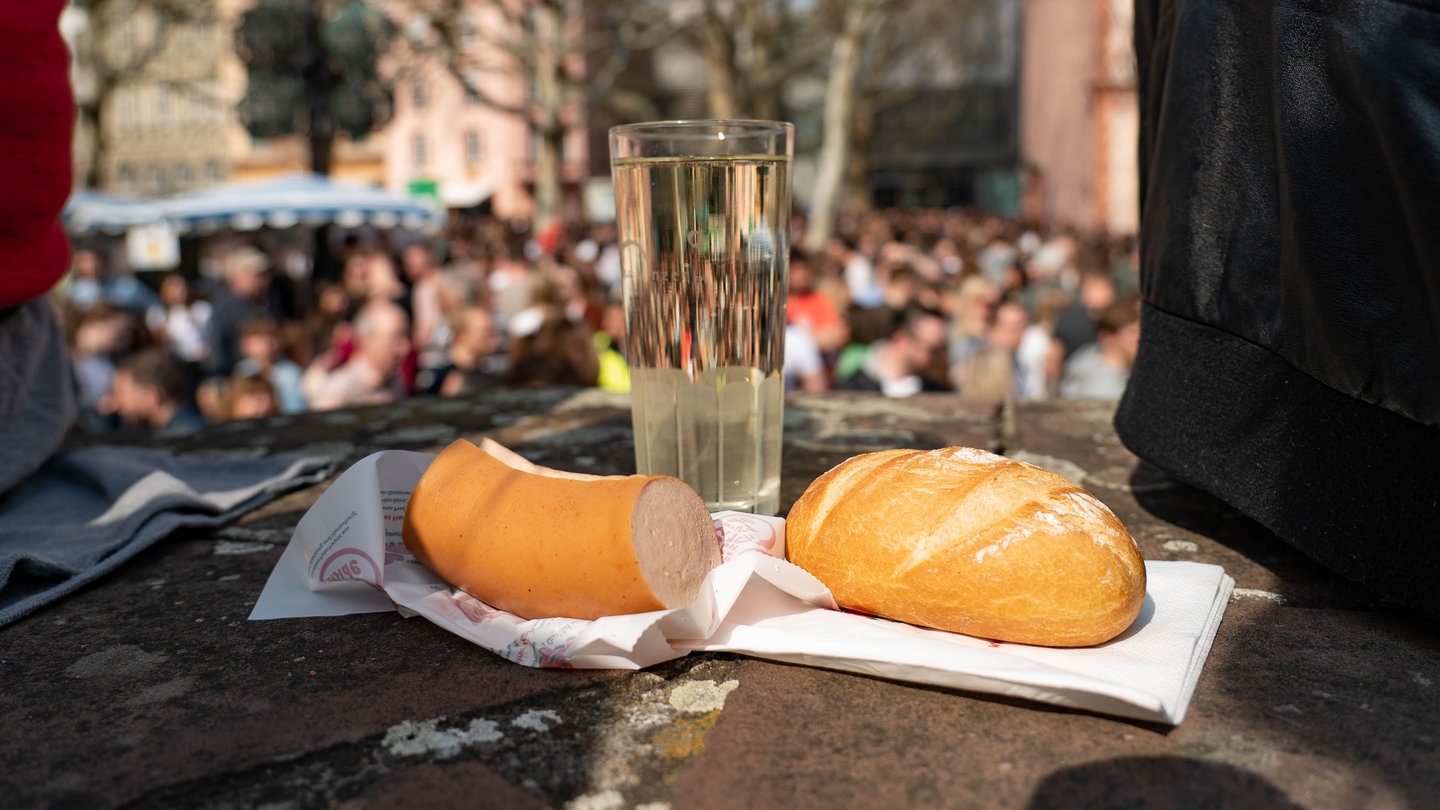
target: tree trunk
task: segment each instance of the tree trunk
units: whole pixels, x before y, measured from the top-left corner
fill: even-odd
[[[78,111],[82,129],[88,133],[90,151],[83,180],[83,187],[95,189],[105,188],[103,162],[108,145],[108,139],[103,128],[105,122],[103,105],[106,95],[97,92],[95,99],[91,102],[79,106]]]
[[[315,0],[305,0],[306,52],[304,79],[309,128],[307,132],[311,172],[328,177],[331,173],[334,138],[334,122],[332,114],[330,92],[334,84],[335,77],[328,64],[320,35],[321,18]],[[315,278],[323,280],[339,279],[341,272],[330,245],[331,224],[327,223],[314,228],[312,232],[312,273]]]
[[[553,223],[559,215],[562,179],[561,174],[565,128],[563,124],[562,61],[565,52],[564,23],[560,9],[549,3],[540,3],[534,9],[534,27],[537,46],[534,64],[534,98],[533,128],[540,141],[535,165],[533,233],[538,234]]]
[[[305,89],[308,109],[310,165],[312,173],[329,176],[331,170],[334,130],[330,94],[334,81],[320,37],[320,11],[313,0],[306,0],[306,46]]]
[[[862,95],[857,101],[850,150],[843,187],[841,209],[847,212],[865,211],[872,207],[873,201],[867,182],[870,164],[870,146],[875,128],[874,104]]]
[[[737,75],[733,43],[728,31],[712,26],[705,34],[704,53],[709,81],[707,91],[707,106],[709,116],[713,118],[733,118],[737,116]]]
[[[535,177],[535,216],[533,221],[534,233],[538,234],[555,222],[560,215],[562,179],[561,165],[563,158],[562,145],[565,133],[564,128],[553,124],[548,131],[541,129]]]
[[[855,2],[845,4],[843,21],[834,41],[823,114],[823,140],[817,161],[816,178],[804,247],[812,252],[822,249],[833,233],[834,223],[844,184],[851,145],[857,82],[863,42],[875,5],[869,2]]]
[[[313,173],[328,176],[332,168],[333,138],[326,135],[321,128],[312,126],[309,137],[310,168]]]
[[[774,24],[767,14],[767,3],[752,1],[745,6],[746,26],[750,33],[750,43],[746,71],[749,81],[749,102],[744,116],[767,120],[779,119],[780,114],[780,90],[776,67],[774,63]]]

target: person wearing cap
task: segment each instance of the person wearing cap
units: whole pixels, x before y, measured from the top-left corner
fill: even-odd
[[[224,283],[214,296],[208,336],[209,353],[204,368],[207,377],[228,377],[242,357],[240,343],[242,326],[246,322],[274,314],[268,308],[270,279],[269,274],[270,262],[266,254],[251,245],[242,245],[229,250],[221,259]]]

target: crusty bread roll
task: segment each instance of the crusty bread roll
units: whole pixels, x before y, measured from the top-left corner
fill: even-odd
[[[840,606],[905,622],[989,639],[1047,646],[1089,646],[1113,639],[1135,620],[1143,603],[1147,577],[1136,543],[1114,514],[1091,494],[1056,474],[981,450],[955,447],[931,451],[891,450],[852,457],[816,479],[792,508],[786,522],[786,556],[828,586]]]
[[[411,495],[401,528],[405,546],[423,563],[449,583],[491,605],[525,618],[562,617],[585,619],[679,607],[692,603],[706,575],[721,562],[715,526],[703,501],[693,489],[675,477],[647,475],[597,477],[542,468],[487,439],[479,447],[461,438],[442,451],[427,469]]]

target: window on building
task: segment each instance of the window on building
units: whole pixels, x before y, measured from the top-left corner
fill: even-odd
[[[562,141],[560,158],[562,162],[568,158],[575,156],[583,155],[587,134],[582,128],[570,128]]]
[[[116,131],[123,136],[130,136],[138,133],[141,128],[141,118],[135,92],[130,88],[122,88],[115,92],[114,110],[116,119],[115,124]]]
[[[162,168],[157,165],[148,166],[146,182],[147,190],[151,193],[162,193],[166,190],[164,184],[164,173]]]
[[[464,151],[466,166],[473,168],[479,166],[483,157],[481,133],[477,130],[472,129],[466,131],[464,137]]]
[[[175,187],[180,190],[184,190],[193,186],[193,174],[190,166],[185,163],[177,163],[174,168],[173,172],[173,176]]]
[[[175,121],[175,90],[170,84],[156,84],[155,90],[156,106],[156,119],[155,123],[158,128],[166,129],[173,128]]]
[[[135,174],[134,167],[127,163],[122,163],[117,166],[115,172],[115,183],[118,189],[124,191],[133,191],[135,183]]]
[[[411,81],[410,88],[412,106],[416,109],[423,109],[426,105],[426,86],[423,77],[416,77]]]
[[[206,163],[205,168],[205,176],[207,181],[212,183],[221,181],[224,177],[224,171],[220,161],[212,160]]]
[[[127,18],[111,29],[110,36],[113,49],[123,56],[128,56],[137,45],[136,38],[136,21],[132,18]]]
[[[413,165],[417,171],[425,169],[428,163],[428,143],[424,134],[414,135],[412,142],[412,149]]]

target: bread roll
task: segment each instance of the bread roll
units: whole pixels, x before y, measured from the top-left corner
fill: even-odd
[[[680,607],[692,603],[706,575],[720,563],[720,549],[712,519],[700,495],[678,478],[650,475],[604,477],[556,471],[535,465],[488,439],[479,447],[461,438],[450,445],[428,467],[409,499],[402,528],[403,543],[418,559],[446,581],[489,604],[525,618],[566,617],[583,619]]]
[[[786,518],[786,556],[828,586],[840,606],[914,624],[990,639],[1046,646],[1088,646],[1108,641],[1124,631],[1137,617],[1145,597],[1146,571],[1134,540],[1110,510],[1089,493],[1057,474],[980,450],[956,447],[932,451],[898,450],[869,453],[849,459],[813,481]]]

